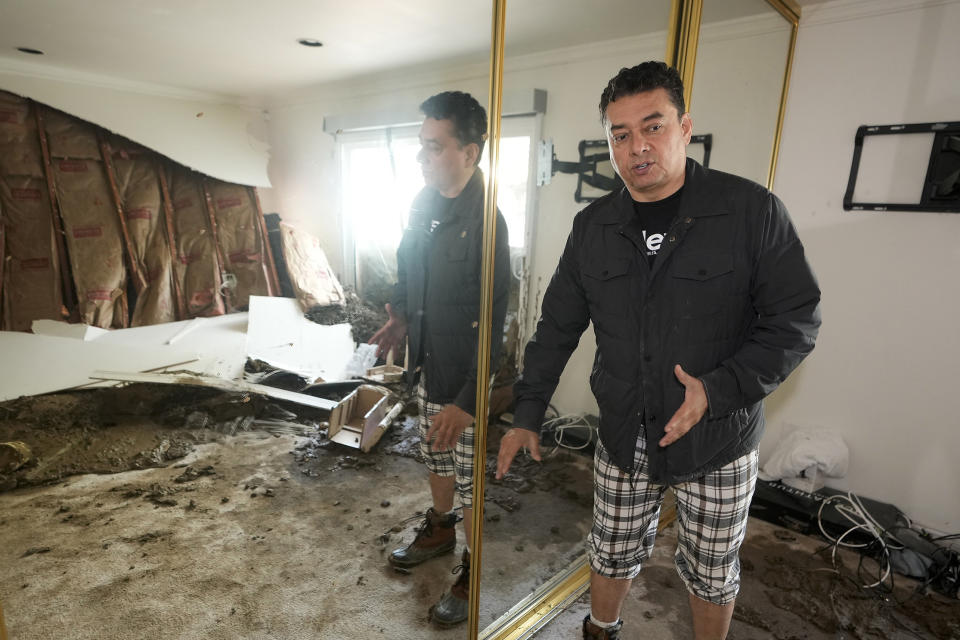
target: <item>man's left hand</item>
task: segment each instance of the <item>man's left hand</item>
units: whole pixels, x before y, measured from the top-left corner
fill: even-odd
[[[685,388],[685,400],[668,422],[664,428],[665,434],[659,442],[660,447],[666,447],[685,435],[693,426],[699,423],[708,408],[708,402],[703,383],[698,379],[686,373],[678,363],[674,370],[675,375]]]
[[[433,418],[426,437],[431,449],[435,451],[444,451],[453,448],[461,433],[474,422],[474,417],[454,404],[447,404]]]

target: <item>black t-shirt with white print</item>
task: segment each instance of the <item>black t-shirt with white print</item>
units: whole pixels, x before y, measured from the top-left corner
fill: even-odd
[[[635,215],[630,225],[638,230],[645,243],[645,254],[649,265],[652,266],[666,234],[679,209],[681,195],[683,188],[673,194],[659,201],[647,202],[633,202]]]

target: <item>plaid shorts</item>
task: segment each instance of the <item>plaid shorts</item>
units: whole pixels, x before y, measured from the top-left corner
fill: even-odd
[[[675,561],[677,571],[690,592],[700,599],[720,605],[732,602],[739,591],[740,577],[739,549],[744,539],[750,504],[757,478],[758,452],[754,450],[732,462],[695,480],[672,486],[676,498],[679,530]],[[645,439],[642,434],[637,443],[634,473],[632,477],[622,472],[610,459],[602,444],[596,446],[594,480],[594,519],[588,542],[591,569],[603,576],[618,579],[632,579],[639,573],[643,563],[650,557],[657,531],[660,508],[666,486],[649,482]]]
[[[430,444],[427,440],[427,433],[432,422],[433,417],[443,409],[443,404],[428,401],[424,384],[424,376],[421,375],[417,393],[421,442],[420,443],[420,453],[429,471],[437,475],[447,477],[454,476],[457,493],[464,508],[470,509],[473,505],[474,424],[472,424],[460,435],[453,450],[437,451],[430,450]]]

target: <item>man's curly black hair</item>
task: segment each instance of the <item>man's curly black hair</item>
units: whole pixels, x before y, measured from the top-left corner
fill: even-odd
[[[685,105],[682,80],[677,70],[659,61],[648,61],[629,68],[624,67],[611,79],[602,93],[599,105],[601,121],[605,121],[607,108],[609,104],[620,98],[660,88],[666,89],[671,101],[681,117],[685,112]]]

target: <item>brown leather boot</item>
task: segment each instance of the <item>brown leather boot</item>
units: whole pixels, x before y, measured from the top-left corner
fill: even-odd
[[[405,568],[415,566],[431,558],[452,552],[456,545],[455,525],[458,519],[454,512],[446,516],[438,515],[434,509],[430,507],[425,515],[424,519],[418,529],[415,539],[408,546],[396,549],[390,554],[389,559],[390,564],[397,567]]]
[[[440,627],[451,627],[467,620],[469,608],[470,555],[465,548],[462,555],[461,563],[452,571],[459,574],[456,581],[449,591],[445,593],[438,603],[431,607],[429,614],[432,621]]]
[[[619,633],[623,623],[620,619],[614,626],[604,629],[598,627],[590,621],[589,613],[584,619],[583,624],[583,636],[584,640],[619,640],[620,636]]]

